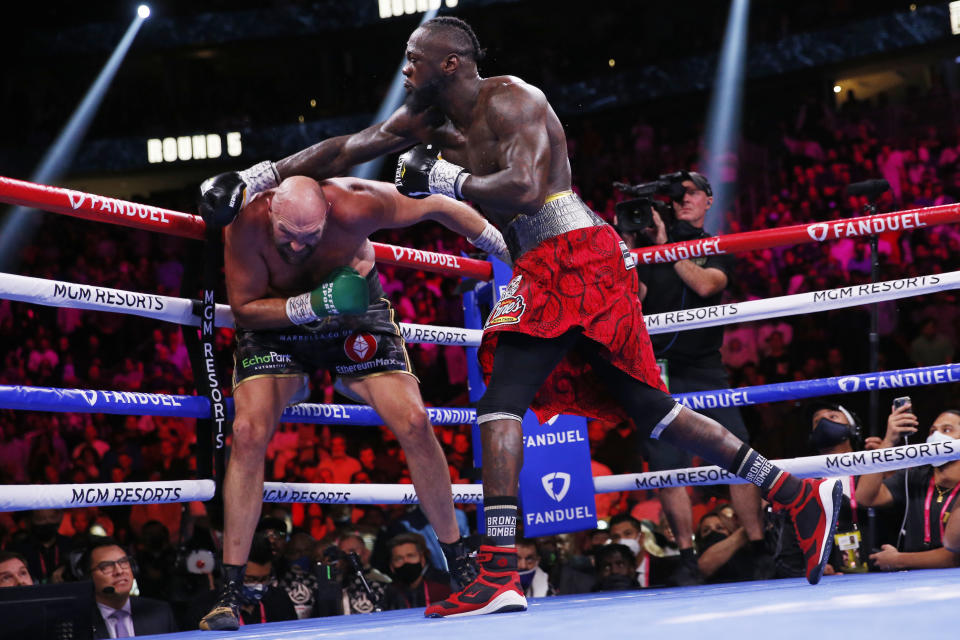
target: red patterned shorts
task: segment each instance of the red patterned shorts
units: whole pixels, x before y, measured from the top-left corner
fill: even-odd
[[[503,331],[514,331],[541,338],[554,338],[579,327],[585,336],[598,343],[603,358],[634,378],[666,393],[643,319],[634,262],[612,226],[604,225],[571,231],[545,241],[521,256],[514,265],[513,278],[487,319],[478,357],[487,382],[492,371],[498,334]],[[531,407],[542,423],[560,412],[617,421],[628,417],[583,359],[571,351],[554,370],[536,395]]]

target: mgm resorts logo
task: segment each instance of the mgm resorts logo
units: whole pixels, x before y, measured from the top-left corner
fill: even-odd
[[[541,481],[543,487],[548,496],[558,502],[562,501],[569,491],[571,478],[570,474],[565,472],[553,472],[542,476]]]

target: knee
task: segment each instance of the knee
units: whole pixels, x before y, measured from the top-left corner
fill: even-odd
[[[396,436],[401,442],[408,441],[421,441],[425,439],[434,438],[433,428],[426,410],[423,406],[412,406],[405,409],[402,415],[391,425]]]
[[[232,454],[255,454],[264,455],[272,432],[272,426],[267,421],[250,416],[239,416],[234,420],[233,427]]]
[[[501,386],[496,388],[492,385],[487,387],[477,406],[477,418],[486,418],[485,422],[492,419],[507,418],[522,420],[529,404],[516,389],[506,389]]]

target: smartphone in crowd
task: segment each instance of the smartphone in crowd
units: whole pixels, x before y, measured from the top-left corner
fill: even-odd
[[[902,396],[894,399],[892,405],[894,410],[898,409],[903,406],[908,404],[912,405],[912,401],[910,396]],[[902,436],[904,444],[909,444],[908,436],[905,434]]]
[[[907,404],[912,404],[910,396],[904,396],[893,399],[893,409],[895,410]]]

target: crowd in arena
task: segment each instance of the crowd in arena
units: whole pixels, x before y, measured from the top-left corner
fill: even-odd
[[[739,178],[752,191],[724,212],[727,233],[862,215],[865,200],[844,195],[849,182],[884,177],[892,188],[879,202],[880,212],[960,202],[960,127],[955,127],[958,97],[931,93],[892,106],[849,99],[841,109],[818,100],[805,101],[775,139],[742,143],[773,159],[762,180],[745,166]],[[246,571],[263,607],[245,612],[252,622],[420,606],[448,595],[451,588],[429,524],[416,506],[267,504]],[[90,557],[76,554],[92,535],[111,537],[128,555],[109,570],[135,569],[139,594],[170,602],[179,628],[194,628],[214,587],[222,521],[200,503],[0,513],[0,568],[21,558],[35,582],[73,580],[90,573]],[[130,316],[31,305],[4,300],[0,302],[0,384],[193,394],[193,373],[180,328]],[[192,418],[0,411],[0,484],[177,480],[196,477],[196,426]],[[653,490],[597,495],[597,513],[606,526],[595,530],[520,542],[520,570],[528,594],[535,596],[671,584],[675,542]],[[180,295],[186,254],[195,249],[192,241],[47,215],[38,241],[22,249],[21,274],[175,296]],[[728,327],[722,351],[735,387],[867,372],[869,313],[864,306]],[[284,423],[272,441],[266,460],[265,480],[325,483],[410,483],[403,452],[388,429]],[[568,140],[575,182],[593,208],[611,222],[621,194],[610,186],[614,180],[637,183],[670,171],[695,168],[701,138],[667,139],[644,119],[636,119],[628,134],[585,119]],[[869,238],[777,248],[738,255],[727,298],[738,301],[861,284],[871,281]],[[781,525],[770,519],[766,563],[758,562],[721,487],[692,489],[702,580],[718,581],[794,575]],[[955,293],[945,292],[880,304],[880,367],[888,369],[953,362],[960,331]],[[880,280],[949,272],[960,267],[960,233],[954,224],[912,231],[884,233],[879,239]],[[463,323],[458,281],[431,273],[380,266],[381,279],[401,322],[454,326]],[[754,447],[772,459],[810,454],[811,405],[783,401],[743,409]],[[467,355],[462,347],[408,345],[427,405],[466,406]],[[643,470],[632,425],[591,422],[588,429],[595,475]],[[477,482],[470,425],[435,427],[455,483]],[[462,239],[435,225],[378,233],[375,241],[457,254],[474,250]],[[911,389],[920,440],[945,411],[960,406],[952,385]],[[838,555],[832,571],[863,571],[903,567],[870,554],[896,542],[894,509],[877,520],[877,538],[849,565]],[[862,436],[847,438],[853,448],[891,446],[899,434],[896,415],[878,425],[861,424]],[[336,393],[328,373],[319,373],[312,380],[312,402],[350,402]],[[222,329],[217,337],[218,365],[225,381],[232,370],[232,331]],[[190,194],[150,194],[145,201],[177,210],[191,209]],[[945,101],[954,107],[942,126],[919,117]],[[460,504],[458,516],[464,534],[476,533],[475,508]],[[865,399],[852,398],[856,414],[867,416]],[[895,136],[882,124],[892,118],[900,123]],[[0,570],[0,587],[10,583]]]

